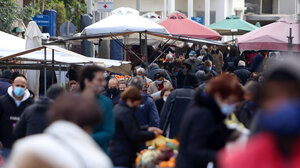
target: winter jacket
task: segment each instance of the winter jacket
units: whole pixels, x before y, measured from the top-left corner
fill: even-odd
[[[11,148],[15,140],[15,138],[13,135],[13,129],[16,125],[17,121],[19,121],[21,115],[26,107],[30,106],[33,102],[33,95],[27,90],[26,89],[24,97],[22,101],[17,101],[21,105],[17,106],[15,98],[14,98],[12,93],[13,91],[12,87],[9,87],[6,95],[0,97],[0,140],[5,148]]]
[[[261,54],[257,54],[257,55],[253,57],[251,62],[250,69],[251,72],[262,72],[263,70],[263,62],[264,58]]]
[[[136,111],[135,116],[137,120],[140,125],[141,126],[145,126],[145,125],[149,126],[158,127],[159,125],[160,120],[157,108],[153,99],[149,96],[143,93],[142,94],[142,102],[139,109]]]
[[[113,168],[112,164],[109,158],[99,147],[87,133],[78,126],[73,123],[66,121],[59,120],[50,125],[45,131],[45,133],[31,136],[27,137],[16,142],[13,148],[11,155],[10,160],[7,167],[12,168],[19,168],[21,164],[24,167],[44,167],[36,164],[45,163],[49,165],[48,167],[65,168]],[[33,161],[29,161],[31,155],[34,159],[41,160],[43,162]]]
[[[239,121],[247,128],[249,129],[251,125],[253,117],[256,115],[257,109],[258,108],[256,103],[254,102],[245,101],[243,102],[237,106],[235,112],[234,112],[238,120]]]
[[[215,162],[218,151],[225,146],[225,144],[229,136],[230,132],[224,123],[225,115],[222,114],[219,108],[213,99],[207,96],[203,96],[198,92],[194,104],[188,110],[183,117],[179,135],[180,145],[179,150],[179,154],[177,158],[176,167],[179,168],[206,168],[209,162]]]
[[[102,94],[105,96],[109,98],[112,102],[113,106],[117,104],[118,104],[119,100],[120,100],[120,96],[121,92],[119,89],[118,92],[114,93],[112,93],[108,90],[110,89],[106,89],[106,91]]]
[[[214,51],[214,49],[211,54],[211,56],[212,56],[216,71],[219,73],[222,72],[222,68],[224,64],[224,61],[222,52],[218,50]]]
[[[262,133],[255,136],[249,140],[248,144],[245,149],[239,149],[233,152],[227,153],[223,152],[219,155],[218,159],[220,167],[225,168],[282,168],[286,167],[293,168],[299,168],[300,166],[299,157],[300,159],[300,141],[299,137],[295,137],[296,142],[293,144],[292,149],[290,155],[284,155],[282,151],[279,146],[278,142],[281,142],[276,137],[268,133]]]
[[[102,95],[98,95],[97,98],[97,102],[99,103],[103,113],[102,112],[103,117],[102,121],[97,125],[94,127],[94,131],[92,135],[93,138],[98,144],[102,149],[103,151],[107,153],[110,140],[112,139],[114,134],[115,128],[114,119],[114,115],[112,110],[113,108],[112,103],[109,98],[106,97]]]
[[[238,67],[237,70],[236,69],[233,73],[240,79],[242,85],[245,85],[249,78],[250,78],[251,74],[252,73],[243,67]]]
[[[19,139],[30,135],[42,133],[47,126],[48,122],[46,118],[46,113],[52,101],[48,98],[46,97],[42,97],[39,99],[33,104],[27,107],[22,114],[19,121],[17,122],[16,126],[13,131],[13,133],[16,139]]]
[[[161,98],[155,101],[155,102],[159,115],[161,114],[161,111],[165,102],[163,99],[164,98]]]
[[[153,81],[154,81],[154,75],[158,72],[162,72],[164,75],[165,79],[166,79],[171,82],[172,82],[172,81],[169,75],[166,70],[162,69],[161,69],[157,66],[152,66],[149,70],[148,75],[147,73],[147,77]]]
[[[114,107],[115,118],[116,126],[116,131],[113,139],[110,146],[109,150],[110,156],[115,166],[121,166],[130,168],[133,166],[136,155],[138,148],[139,143],[145,142],[145,141],[153,139],[155,137],[154,133],[142,130],[139,124],[134,115],[135,110],[129,107],[126,103],[122,101]]]
[[[6,79],[2,78],[4,79],[0,79],[0,96],[2,96],[6,94],[7,93],[7,89],[12,85],[10,84],[8,79]]]
[[[149,86],[147,90],[147,94],[149,95],[153,95],[151,94],[155,93],[159,91],[158,89],[158,86],[156,82],[154,82],[156,81],[152,82]],[[171,82],[165,79],[164,78],[163,83],[164,88],[173,88]],[[159,99],[156,97],[154,97],[154,99]]]
[[[201,62],[201,61],[196,58],[194,59],[189,59],[191,58],[187,59],[183,62],[190,65],[191,65],[191,72],[195,72],[196,68]]]
[[[239,59],[238,56],[227,56],[225,59],[223,68],[225,72],[226,71],[232,72],[235,71],[237,68],[236,63],[237,63]]]
[[[160,128],[164,131],[164,135],[170,138],[174,138],[177,137],[182,118],[184,115],[189,104],[192,100],[194,97],[195,93],[194,89],[184,88],[180,89],[177,89],[172,92],[168,97],[162,109],[160,116],[161,120],[160,121]]]

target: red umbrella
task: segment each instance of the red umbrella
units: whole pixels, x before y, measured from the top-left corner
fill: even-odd
[[[172,14],[167,19],[159,23],[162,26],[166,28],[169,33],[179,35],[187,36],[197,38],[208,39],[217,40],[221,40],[221,35],[215,31],[204,26],[196,22],[189,19],[183,14],[179,12],[176,12]]]
[[[290,32],[290,28],[292,28],[293,44],[293,51],[298,52],[300,52],[300,22],[298,21],[294,21],[280,20],[276,22],[262,27],[258,29],[252,31],[238,38],[237,40],[240,50],[271,50],[284,51],[288,51],[288,40],[287,36],[289,36]]]

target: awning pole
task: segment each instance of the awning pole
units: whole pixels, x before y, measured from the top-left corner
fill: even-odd
[[[45,60],[44,65],[44,96],[46,96],[46,92],[47,88],[46,89],[47,85],[46,83],[47,81],[46,72],[47,68],[47,64],[46,53],[46,46],[44,49],[44,62]]]
[[[148,51],[147,46],[148,48],[147,43],[147,31],[145,31],[145,47],[144,45],[145,49],[144,52],[146,59],[146,70],[149,64],[148,63]]]
[[[60,86],[61,84],[61,64],[59,64],[59,81],[58,82]]]
[[[52,49],[52,69],[53,67],[52,74],[52,84],[54,84],[55,73],[54,66],[54,49]]]

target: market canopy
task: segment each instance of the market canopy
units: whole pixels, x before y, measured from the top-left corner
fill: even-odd
[[[147,31],[156,32],[162,33],[165,32],[165,28],[150,20],[141,16],[139,16],[139,12],[133,9],[129,8],[122,7],[117,9],[112,12],[113,14],[110,16],[91,25],[86,27],[82,32],[81,36],[92,36],[97,35],[114,34],[118,34],[132,32],[143,32]]]
[[[293,51],[298,52],[300,52],[300,21],[295,21],[280,20],[276,22],[262,27],[246,34],[238,38],[237,40],[240,50],[244,51],[247,50],[267,50],[284,51],[288,51],[288,37],[290,33],[290,28],[292,29],[293,43]]]
[[[65,49],[60,47],[54,46],[43,46],[35,48],[16,52],[18,50],[3,50],[2,54],[4,54],[7,56],[0,57],[0,61],[7,61],[12,59],[16,60],[29,61],[36,62],[36,64],[27,64],[23,65],[24,70],[25,69],[40,69],[46,66],[48,67],[55,66],[57,70],[59,65],[73,65],[71,64],[79,65],[96,64],[104,67],[108,70],[117,73],[126,74],[130,74],[131,67],[131,63],[127,61],[112,60],[87,57]],[[11,64],[6,62],[1,65],[8,65],[12,67],[22,66],[22,65],[18,64],[9,65]],[[45,60],[47,64],[44,64]]]
[[[215,31],[208,28],[196,22],[189,19],[183,14],[179,12],[176,12],[172,14],[167,19],[159,23],[160,25],[165,27],[169,33],[176,35],[190,37],[204,39],[221,40],[221,35]]]
[[[25,50],[25,40],[23,39],[10,34],[0,31],[0,57],[2,54],[2,50],[11,50],[9,49],[16,50]]]
[[[258,27],[252,24],[240,19],[240,18],[234,15],[230,16],[225,19],[215,23],[208,26],[208,28],[212,29],[218,32],[222,35],[241,35],[254,30],[258,28]]]

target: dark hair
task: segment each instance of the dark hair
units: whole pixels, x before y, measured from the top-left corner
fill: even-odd
[[[238,56],[239,55],[238,52],[238,48],[236,46],[232,46],[230,47],[229,56]]]
[[[99,66],[94,65],[91,65],[83,67],[83,69],[81,69],[80,76],[79,85],[80,83],[80,89],[81,91],[85,89],[85,85],[84,80],[87,79],[90,81],[92,81],[94,79],[96,71],[97,72],[104,72],[105,70],[105,69]]]
[[[51,85],[48,89],[46,93],[46,96],[51,99],[55,100],[58,96],[62,95],[65,91],[65,89],[57,84],[52,84],[54,85]]]
[[[18,77],[23,77],[27,82],[27,79],[25,75],[21,74],[17,74],[17,75],[13,77],[13,81]]]
[[[142,100],[142,98],[140,92],[136,87],[132,86],[128,87],[121,95],[122,96],[120,96],[123,101],[126,102],[127,99],[130,99],[132,101],[137,101]]]
[[[56,121],[61,120],[69,121],[74,123],[82,128],[85,126],[94,126],[100,122],[102,117],[101,115],[101,111],[100,107],[95,101],[81,97],[82,96],[77,96],[70,94],[65,94],[63,95],[58,97],[52,105],[51,105],[47,114],[50,124]]]
[[[165,92],[170,91],[171,93],[174,89],[169,87],[167,88],[163,88],[161,91],[161,95],[160,93],[161,99],[165,93]]]
[[[154,80],[159,79],[159,78],[164,76],[162,72],[158,71],[160,72],[155,73],[154,78]]]
[[[224,73],[210,80],[205,89],[205,90],[208,95],[213,96],[218,92],[223,100],[231,95],[235,95],[239,100],[242,100],[244,95],[244,93],[241,85],[238,78],[234,75],[230,73]]]

